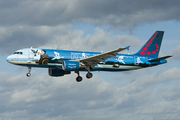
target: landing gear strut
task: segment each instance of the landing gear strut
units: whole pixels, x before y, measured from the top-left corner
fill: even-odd
[[[82,77],[79,75],[79,71],[75,71],[76,74],[77,72],[78,76],[76,79],[77,82],[81,82],[82,81]]]
[[[90,71],[90,67],[88,66],[84,69],[88,70],[88,74],[87,72],[86,76],[88,79],[92,78],[93,75]],[[79,71],[75,71],[75,73],[79,74],[78,75],[76,79],[77,82],[81,82],[82,81],[82,77],[80,76]]]
[[[32,76],[31,75],[30,71],[31,73],[31,67],[29,65],[28,69],[28,73],[25,75],[28,77]]]
[[[88,66],[85,68],[88,70],[88,74],[87,72],[86,76],[88,79],[92,78],[93,75],[90,71],[90,67]]]

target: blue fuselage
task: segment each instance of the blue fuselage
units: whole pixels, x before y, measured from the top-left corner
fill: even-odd
[[[17,51],[13,54],[8,57],[7,60],[9,62],[13,64],[24,66],[33,67],[55,68],[63,69],[62,68],[62,62],[68,60],[79,60],[91,57],[96,55],[103,54],[99,52],[93,52],[73,51],[62,50],[42,49],[38,49],[35,48],[31,49],[22,49]],[[149,67],[165,63],[167,62],[165,59],[157,61],[149,62],[150,59],[154,59],[147,56],[128,55],[126,54],[119,54],[115,56],[117,57],[112,57],[103,61],[102,61],[95,66],[95,67],[90,70],[93,71],[122,71],[138,69],[146,67]],[[83,71],[87,69],[81,68],[80,67],[79,71]]]

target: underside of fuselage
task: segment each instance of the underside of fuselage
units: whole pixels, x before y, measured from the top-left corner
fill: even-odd
[[[126,71],[140,69],[147,67],[151,67],[155,65],[140,64],[136,65],[133,64],[129,65],[124,65],[115,63],[113,64],[96,64],[98,65],[93,68],[90,68],[91,71],[107,71],[111,72],[115,71],[119,72],[117,71]],[[39,64],[31,63],[31,64],[27,62],[16,62],[18,61],[14,62],[16,61],[12,62],[13,61],[9,62],[15,65],[24,66],[30,67],[45,68],[51,68],[58,69],[62,69],[62,64],[56,63],[48,63],[47,65]],[[88,70],[84,68],[80,68],[79,71],[88,71]],[[119,66],[114,66],[116,64]]]

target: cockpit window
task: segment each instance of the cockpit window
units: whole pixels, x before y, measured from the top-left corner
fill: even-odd
[[[15,52],[12,54],[18,54],[22,55],[24,53],[22,52]]]

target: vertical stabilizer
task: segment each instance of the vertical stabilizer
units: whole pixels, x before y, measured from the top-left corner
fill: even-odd
[[[152,36],[146,43],[135,55],[142,56],[146,56],[156,58],[158,58],[159,53],[161,46],[163,36],[164,32],[165,31],[156,31]]]

